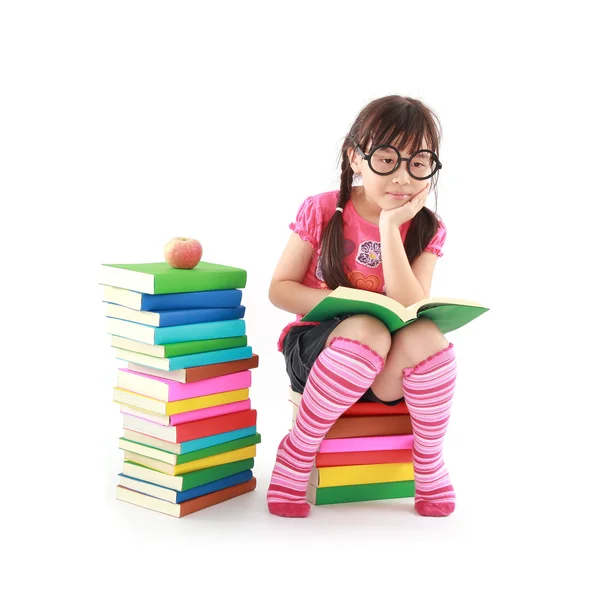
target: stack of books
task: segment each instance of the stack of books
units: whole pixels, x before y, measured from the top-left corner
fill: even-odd
[[[174,269],[166,263],[102,264],[100,278],[106,310],[107,328],[117,358],[127,363],[118,370],[112,399],[120,405],[124,431],[118,445],[124,452],[123,470],[118,476],[117,499],[176,517],[181,517],[254,490],[257,483],[252,471],[260,436],[257,432],[257,414],[250,401],[251,369],[258,367],[258,357],[248,344],[242,293],[248,276],[244,269],[201,261],[194,269]]]
[[[307,500],[315,505],[333,504],[377,500],[414,497],[415,491],[412,451],[413,439],[410,415],[404,402],[391,406],[368,402],[358,402],[346,410],[332,426],[319,447],[312,470],[307,491]],[[293,411],[292,426],[295,422],[302,396],[289,387],[288,392]]]

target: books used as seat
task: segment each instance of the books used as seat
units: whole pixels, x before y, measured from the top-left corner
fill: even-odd
[[[311,484],[308,485],[307,494],[307,500],[315,505],[319,505],[343,503],[358,502],[398,498],[409,498],[415,496],[415,484],[414,480],[409,480],[405,481],[399,481],[369,484],[326,487],[317,487]]]
[[[340,286],[334,290],[300,320],[305,321],[321,322],[340,315],[357,314],[367,314],[375,317],[382,321],[392,333],[397,330],[420,318],[426,318],[434,322],[443,334],[458,329],[487,312],[488,308],[475,301],[457,298],[435,297],[426,298],[406,307],[393,299],[381,294],[371,291]]]

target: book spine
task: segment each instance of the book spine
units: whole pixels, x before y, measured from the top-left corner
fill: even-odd
[[[257,411],[253,408],[252,410],[213,418],[175,426],[176,432],[176,442],[183,442],[199,438],[227,432],[232,430],[255,426],[257,422]]]
[[[366,438],[358,438],[326,439],[322,441],[319,450],[321,452],[348,452],[365,451],[388,450],[413,449],[413,434],[407,434],[405,435],[385,436]]]
[[[415,493],[415,486],[414,481],[402,481],[398,482],[392,482],[322,488],[316,488],[310,485],[311,491],[307,497],[313,504],[320,505],[368,501],[414,497]]]

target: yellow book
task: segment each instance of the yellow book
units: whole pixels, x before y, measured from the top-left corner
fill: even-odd
[[[196,397],[183,400],[167,402],[147,396],[118,387],[113,387],[113,401],[117,403],[126,405],[153,413],[168,416],[205,408],[222,405],[249,399],[249,388],[242,389]]]
[[[119,448],[125,451],[129,451],[133,453],[143,455],[149,458],[161,461],[170,465],[194,463],[202,459],[248,447],[260,443],[261,439],[260,434],[253,434],[211,446],[191,451],[184,454],[177,454],[157,447],[129,440],[124,437],[119,439]]]
[[[313,468],[311,473],[309,483],[318,488],[327,487],[342,486],[364,484],[414,480],[414,467],[412,462],[404,463],[379,464]]]
[[[124,459],[169,475],[179,475],[201,469],[243,460],[256,457],[256,444],[245,448],[212,456],[178,465],[170,465],[164,462],[126,450],[124,452]]]

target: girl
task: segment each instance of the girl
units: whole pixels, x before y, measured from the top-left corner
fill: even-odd
[[[333,422],[357,400],[395,404],[405,400],[411,417],[414,438],[415,510],[423,516],[446,516],[454,511],[455,494],[442,458],[442,443],[447,427],[456,374],[454,349],[434,323],[423,318],[391,334],[381,321],[368,315],[342,316],[316,324],[297,321],[339,285],[381,292],[407,306],[429,295],[436,258],[441,257],[446,234],[444,223],[424,206],[432,181],[435,188],[441,163],[438,158],[440,135],[435,115],[418,100],[394,95],[372,101],[360,112],[342,144],[341,189],[309,197],[301,205],[291,226],[292,233],[274,271],[268,297],[276,307],[296,314],[296,320],[285,327],[278,341],[278,351],[282,351],[293,391],[303,394],[295,425],[280,443],[267,496],[269,511],[279,516],[306,517],[310,509],[305,495],[316,451]],[[362,177],[362,185],[352,186],[356,176]]]

